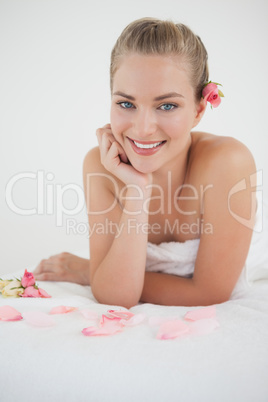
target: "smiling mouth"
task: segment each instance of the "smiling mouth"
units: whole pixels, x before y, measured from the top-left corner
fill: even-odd
[[[163,145],[165,142],[166,144],[166,140],[162,141],[144,141],[140,142],[127,137],[131,144],[134,151],[139,154],[142,155],[146,156],[147,155],[151,155],[158,151]]]
[[[161,141],[154,143],[140,143],[133,140],[134,144],[139,148],[144,149],[151,149],[156,147],[162,144],[165,141]]]

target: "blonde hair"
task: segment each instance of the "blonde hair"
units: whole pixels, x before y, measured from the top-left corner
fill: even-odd
[[[196,99],[201,100],[203,86],[208,80],[209,75],[207,59],[208,59],[207,51],[200,38],[196,35],[184,24],[176,24],[170,20],[165,21],[152,18],[143,18],[132,22],[125,28],[117,40],[111,54],[110,73],[110,85],[112,91],[114,74],[119,67],[120,61],[123,57],[133,53],[148,55],[154,54],[167,56],[169,55],[180,56],[187,64],[190,80],[195,92]]]

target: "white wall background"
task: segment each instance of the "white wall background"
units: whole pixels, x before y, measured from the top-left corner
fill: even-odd
[[[41,259],[63,251],[75,252],[88,247],[87,235],[81,233],[87,220],[85,208],[64,215],[60,224],[61,214],[54,209],[63,201],[65,210],[79,209],[78,201],[83,203],[82,190],[82,162],[87,150],[96,145],[95,129],[109,122],[109,61],[111,49],[117,37],[125,26],[134,19],[146,16],[171,19],[188,24],[203,40],[208,50],[211,79],[223,84],[224,99],[221,106],[212,111],[209,107],[199,129],[221,135],[233,136],[245,143],[254,154],[258,168],[263,171],[262,189],[266,199],[268,194],[268,132],[267,128],[268,102],[268,4],[267,0],[168,0],[137,0],[133,1],[117,0],[0,0],[0,186],[1,190],[0,207],[0,249],[1,255],[0,274],[36,266]],[[12,194],[14,205],[25,210],[39,207],[39,213],[24,216],[14,212],[5,199],[6,188],[13,176],[30,174],[32,178],[22,178],[14,183]],[[73,222],[76,233],[68,231],[68,227]]]

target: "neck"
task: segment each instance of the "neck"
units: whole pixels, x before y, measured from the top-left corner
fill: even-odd
[[[167,164],[157,171],[153,173],[153,183],[161,186],[164,191],[166,187],[171,185],[173,189],[184,184],[186,179],[188,170],[189,158],[191,150],[192,139],[190,135],[189,140],[183,151],[173,159]]]

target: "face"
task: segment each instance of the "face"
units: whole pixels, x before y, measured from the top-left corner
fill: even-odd
[[[139,171],[145,173],[154,172],[164,167],[169,168],[181,157],[185,156],[190,144],[190,131],[200,120],[205,109],[204,102],[196,103],[194,95],[194,90],[191,84],[187,73],[177,57],[173,56],[147,55],[132,54],[123,58],[114,76],[113,82],[111,112],[111,126],[114,137],[123,147],[132,166]]]

